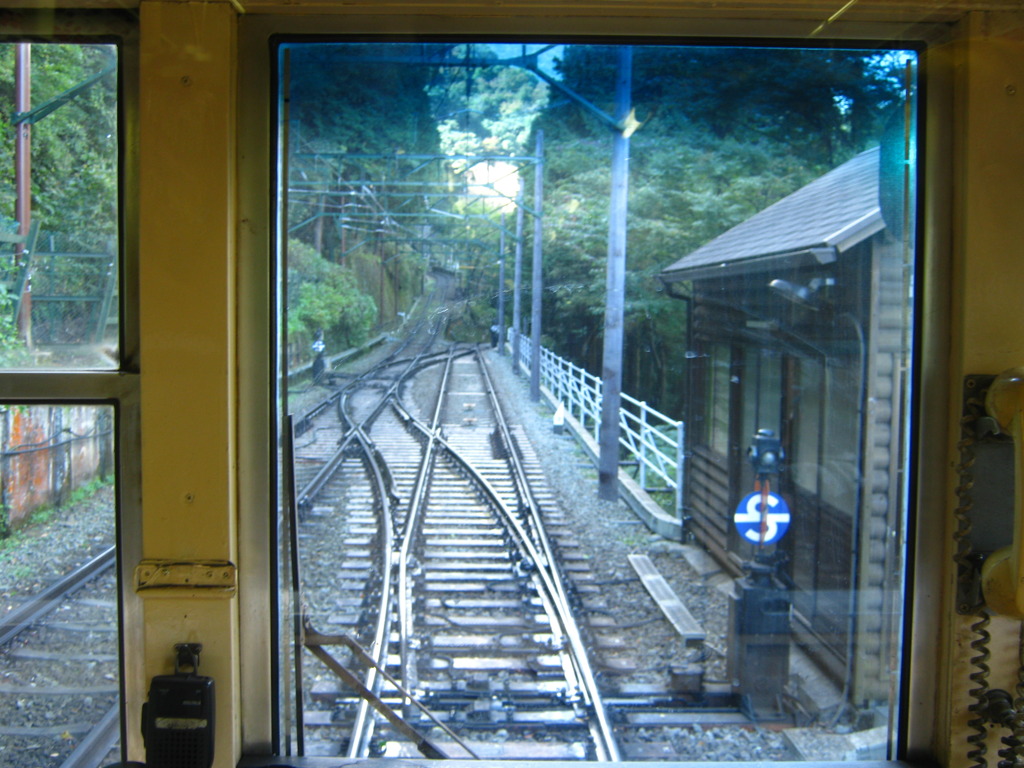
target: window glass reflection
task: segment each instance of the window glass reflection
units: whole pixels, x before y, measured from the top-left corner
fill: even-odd
[[[118,181],[117,50],[115,46],[42,43],[0,43],[0,106],[8,124],[0,145],[0,368],[114,368],[118,366]]]
[[[897,715],[901,640],[905,451],[915,258],[916,56],[912,51],[464,42],[285,44],[280,50],[278,83],[283,315],[282,414],[292,415],[294,492],[282,487],[283,599],[319,629],[338,627],[397,677],[384,685],[372,664],[358,672],[370,692],[401,708],[412,692],[443,712],[444,729],[425,715],[404,712],[460,758],[459,738],[486,757],[716,760],[884,758]],[[286,645],[287,739],[292,749],[319,754],[411,756],[408,740],[378,717],[308,641]],[[456,479],[434,473],[451,460],[462,477],[498,470],[521,454],[536,462],[527,471],[478,484],[511,489],[505,504],[528,520],[523,534],[495,502],[486,523],[459,518],[463,503],[485,518],[486,490],[438,491]],[[546,525],[544,514],[567,540],[539,559],[524,542]],[[576,634],[558,614],[556,582],[570,594],[587,660],[574,656]],[[538,619],[509,616],[508,584],[550,612]],[[476,397],[491,391],[513,415],[506,431]],[[495,380],[470,378],[473,353]],[[522,489],[527,475],[536,484],[539,503]],[[440,352],[466,357],[441,366]]]
[[[119,650],[115,558],[115,510],[113,408],[106,406],[0,405],[0,594],[3,599],[0,651],[0,745],[0,761],[9,766],[61,767],[91,737],[106,763],[119,760]]]

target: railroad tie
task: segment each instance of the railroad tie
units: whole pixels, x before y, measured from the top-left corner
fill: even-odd
[[[628,559],[644,585],[661,610],[682,638],[687,646],[698,646],[704,644],[706,633],[671,587],[646,555],[630,554]]]

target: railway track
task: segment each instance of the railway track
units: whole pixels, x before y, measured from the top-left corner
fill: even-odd
[[[387,362],[332,398],[331,407],[320,407],[295,445],[296,547],[300,551],[305,633],[295,648],[304,655],[295,727],[303,754],[410,757],[421,753],[433,756],[535,759],[664,759],[673,753],[656,731],[693,725],[751,725],[729,698],[633,679],[638,666],[614,619],[603,610],[601,588],[549,488],[525,433],[504,419],[483,359],[474,348],[452,348],[428,350]]]
[[[291,510],[292,592],[282,608],[294,616],[293,687],[296,694],[282,734],[294,753],[315,756],[463,757],[571,760],[670,759],[697,744],[704,729],[722,729],[714,735],[741,741],[758,730],[725,681],[706,680],[700,666],[710,653],[679,638],[673,657],[692,659],[681,667],[652,667],[652,655],[637,648],[637,616],[667,624],[652,602],[620,626],[606,590],[613,589],[615,606],[630,575],[596,578],[588,549],[577,542],[578,515],[561,507],[524,429],[504,419],[484,356],[477,347],[443,342],[445,313],[434,313],[386,357],[359,375],[335,375],[336,390],[295,419],[285,463]]]
[[[305,510],[297,541],[304,555],[302,580],[310,612],[306,636],[349,636],[372,656],[382,672],[371,669],[363,680],[417,732],[442,729],[431,747],[451,756],[502,756],[615,759],[619,754],[545,524],[512,430],[504,422],[481,358],[471,349],[410,357],[390,379],[379,370],[337,397],[338,423],[331,424],[325,407],[310,439],[295,445],[298,506]],[[331,675],[322,674],[303,705],[303,727],[310,741],[307,753],[368,755],[385,743],[389,754],[409,754],[409,739],[399,739],[395,723],[368,716],[369,705]],[[333,525],[345,531],[341,556],[321,546]],[[410,703],[415,699],[433,713],[434,721]],[[343,445],[327,457],[330,441]],[[492,736],[500,730],[505,741],[497,743]],[[476,734],[461,740],[454,732]]]
[[[84,768],[101,764],[116,748],[119,738],[117,603],[114,548],[110,548],[6,614],[0,626],[0,707],[5,716],[0,731],[4,746],[0,761],[11,768]]]

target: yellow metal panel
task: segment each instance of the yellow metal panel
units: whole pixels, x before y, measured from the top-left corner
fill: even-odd
[[[141,390],[143,557],[182,561],[235,561],[237,440],[235,355],[235,171],[236,13],[229,4],[142,2],[140,10],[140,75],[139,156]],[[237,599],[205,600],[183,595],[144,603],[146,679],[169,671],[175,642],[198,642],[204,645],[202,673],[213,676],[217,686],[216,767],[234,766],[239,752]],[[133,686],[145,687],[146,680],[131,680]],[[141,757],[136,743],[131,755]]]
[[[240,7],[251,13],[264,13],[415,14],[438,14],[452,16],[552,15],[582,17],[671,17],[694,18],[727,17],[739,19],[798,19],[813,22],[808,31],[840,21],[862,21],[949,22],[972,10],[1017,10],[1021,4],[1013,0],[860,0],[856,2],[838,2],[834,0],[719,0],[711,4],[704,0],[530,0],[509,0],[499,3],[488,0],[447,0],[443,2],[425,2],[421,0],[353,0],[343,3],[332,0],[235,0]]]
[[[609,16],[631,17],[668,16],[699,18],[718,16],[747,19],[786,18],[813,20],[815,24],[836,22],[841,19],[863,21],[953,21],[969,11],[1013,11],[1020,8],[1020,0],[859,0],[852,2],[837,0],[718,0],[712,3],[707,0],[507,0],[499,3],[492,0],[446,0],[442,3],[419,0],[227,0],[206,0],[207,4],[229,4],[239,12],[267,13],[410,14],[424,13],[456,16],[549,14],[592,17]],[[141,0],[0,0],[0,8],[34,9],[73,8],[118,10],[142,6]]]
[[[142,4],[140,127],[140,252],[142,360],[142,426],[144,526],[144,556],[189,559],[234,559],[234,473],[235,467],[234,382],[235,312],[234,279],[234,12],[226,5],[147,3]]]
[[[234,630],[234,621],[226,618],[224,610],[228,601],[198,599],[193,601],[169,599],[148,601],[145,605],[145,662],[147,681],[137,681],[148,690],[148,680],[157,675],[174,673],[174,643],[202,643],[200,674],[212,677],[216,688],[216,711],[214,768],[233,768],[239,757],[237,677],[234,661],[237,654],[237,636]],[[133,751],[132,759],[144,760],[141,745]],[[137,738],[135,734],[128,733],[130,739]]]
[[[1020,140],[1024,126],[1024,15],[975,15],[962,66],[962,82],[966,96],[961,111],[962,170],[957,175],[961,206],[960,235],[957,251],[963,319],[963,372],[995,373],[1024,363],[1024,316],[1019,310],[1021,303],[1020,286],[1024,284],[1024,259],[1019,257],[1024,236],[1022,174],[1024,170],[1024,144]]]
[[[1024,184],[1024,145],[1020,143],[1024,120],[1024,13],[975,13],[962,23],[957,42],[950,51],[953,73],[953,107],[954,121],[952,161],[953,196],[951,305],[950,408],[948,450],[951,467],[958,461],[960,395],[964,375],[997,372],[1024,363],[1024,316],[1020,311],[1020,286],[1024,284],[1024,259],[1019,258],[1024,229]],[[949,721],[939,732],[949,735],[936,745],[940,762],[950,768],[972,765],[968,752],[970,689],[977,686],[968,677],[979,670],[969,662],[980,653],[969,645],[980,637],[969,628],[979,619],[955,615],[951,555],[943,570],[947,591],[944,607],[950,619],[946,653],[943,705],[939,709]],[[1016,681],[1018,622],[1000,618],[988,628],[992,634],[989,685],[1011,691]],[[956,497],[949,489],[946,500],[947,535],[950,541]],[[989,756],[999,749],[998,733],[989,733]],[[939,519],[936,511],[928,519]]]

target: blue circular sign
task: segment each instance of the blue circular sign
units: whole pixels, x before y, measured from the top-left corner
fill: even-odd
[[[781,497],[771,493],[767,493],[767,510],[762,510],[762,492],[754,492],[745,497],[738,506],[734,515],[734,524],[743,539],[757,545],[767,545],[777,542],[785,535],[791,520],[790,512],[786,503]]]

